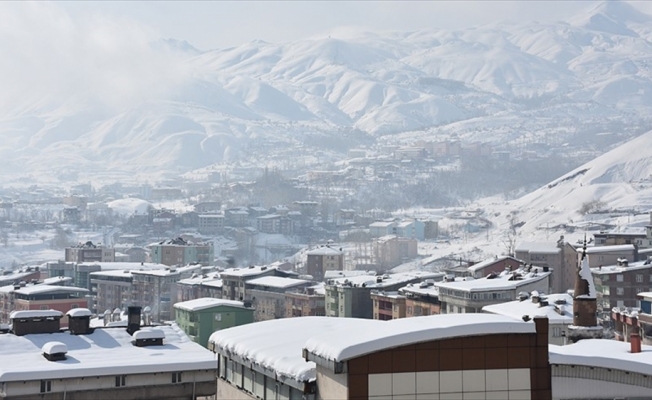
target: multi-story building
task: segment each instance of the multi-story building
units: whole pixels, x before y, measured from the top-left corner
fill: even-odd
[[[294,233],[294,221],[288,217],[283,215],[275,214],[266,214],[268,215],[261,216],[256,219],[256,226],[258,231],[265,233],[276,234],[280,233],[281,234],[290,235]]]
[[[180,266],[194,263],[198,263],[205,266],[214,264],[214,249],[212,243],[208,242],[204,243],[190,243],[182,238],[177,238],[163,241],[149,245],[151,260],[154,263],[158,263],[170,266]]]
[[[285,293],[291,290],[298,290],[312,285],[312,282],[304,280],[285,277],[271,276],[266,276],[248,280],[245,284],[247,293],[245,300],[251,300],[252,304],[255,309],[254,317],[255,321],[260,321],[272,319],[284,318],[286,314]]]
[[[132,290],[133,276],[130,270],[109,270],[105,271],[92,272],[90,275],[92,290],[92,300],[91,309],[94,313],[101,314],[107,311],[112,311],[117,308],[124,310],[130,305],[132,305]]]
[[[395,223],[397,224],[393,227],[392,234],[400,237],[417,239],[418,240],[424,240],[425,236],[425,223],[415,219],[410,220],[402,221]]]
[[[41,310],[55,310],[65,314],[69,310],[77,308],[86,308],[88,301],[87,296],[89,292],[87,289],[75,287],[41,284],[26,284],[28,285],[5,286],[0,288],[0,322],[9,323],[11,312],[16,311]],[[65,317],[61,324],[67,326],[67,320]]]
[[[643,344],[652,345],[652,292],[642,292],[637,295],[640,300],[640,308],[614,308],[611,313],[611,316],[614,327],[614,332],[616,340],[631,342],[631,334],[638,334]]]
[[[144,307],[149,306],[151,310],[151,315],[154,321],[169,321],[174,319],[174,310],[172,306],[176,302],[177,296],[177,288],[176,284],[179,280],[191,277],[193,273],[201,273],[201,265],[188,265],[190,266],[176,268],[172,267],[164,270],[134,271],[130,271],[133,276],[132,287],[131,305]]]
[[[250,266],[243,268],[232,268],[221,272],[220,276],[222,280],[222,298],[232,300],[237,300],[241,301],[251,299],[247,295],[247,291],[245,285],[247,281],[261,277],[268,276],[286,276],[288,274],[276,268],[268,266]]]
[[[209,348],[217,354],[218,370],[216,399],[296,398],[315,399],[485,399],[552,399],[551,366],[548,360],[548,321],[542,317],[528,322],[491,314],[468,315],[444,315],[383,321],[352,318],[293,318],[260,322],[216,332],[209,339]],[[274,338],[273,346],[268,338]]]
[[[344,260],[344,254],[342,250],[334,248],[328,245],[325,245],[309,251],[307,253],[306,273],[311,276],[317,281],[321,281],[324,277],[327,271],[339,271],[343,270]]]
[[[617,307],[640,307],[640,299],[636,296],[642,292],[649,292],[652,287],[652,265],[646,261],[640,261],[631,263],[625,259],[621,259],[615,265],[598,267],[591,269],[595,284],[597,294],[598,312],[600,316],[606,320],[610,318],[612,308]]]
[[[175,312],[175,319],[180,328],[194,341],[202,346],[207,347],[209,338],[212,333],[221,330],[253,322],[253,308],[247,307],[244,303],[239,301],[208,298],[200,298],[182,302],[174,304]]]
[[[55,277],[59,276],[64,277],[69,277],[74,279],[75,275],[75,270],[76,262],[68,262],[61,260],[59,260],[55,262],[47,262],[46,265],[47,272],[49,277]]]
[[[210,272],[212,273],[198,274],[189,278],[179,280],[176,284],[177,288],[177,302],[181,302],[201,298],[209,297],[218,299],[222,297],[222,281],[219,272]]]
[[[516,246],[514,257],[521,260],[525,263],[541,267],[548,267],[552,272],[551,279],[551,291],[547,292],[558,293],[562,293],[572,288],[575,281],[575,272],[577,264],[577,251],[570,243],[566,242],[563,236],[556,242],[522,242]]]
[[[398,291],[387,292],[383,291],[371,291],[370,296],[373,302],[373,319],[385,320],[389,320],[401,318],[405,318],[406,304],[406,297],[399,294]]]
[[[351,276],[344,278],[329,279],[326,283],[325,288],[326,315],[332,317],[351,317],[373,319],[373,304],[371,296],[371,290],[390,292],[395,291],[409,283],[416,283],[426,279],[432,279],[439,274],[416,271],[414,272],[398,273],[390,275],[370,275],[375,273],[372,272],[368,275]]]
[[[293,291],[285,292],[285,300],[286,318],[308,316],[325,316],[325,292],[323,284],[304,288],[297,291]]]
[[[224,228],[224,216],[220,214],[198,214],[198,229],[200,233],[205,234],[214,234],[218,233],[223,232]]]
[[[4,286],[16,284],[23,282],[27,283],[28,282],[39,281],[42,277],[42,272],[40,266],[34,266],[32,267],[24,267],[16,271],[4,270],[0,276],[0,286]]]
[[[428,279],[418,284],[410,284],[404,287],[400,288],[398,292],[406,298],[406,310],[405,317],[411,317],[433,315],[441,313],[441,304],[439,300],[439,289],[434,285],[435,281],[440,281],[443,276],[441,277],[436,277],[433,279]]]
[[[65,249],[65,261],[76,262],[74,263],[95,262],[111,262],[115,261],[115,249],[93,244],[90,240],[86,242],[73,247],[69,247]]]
[[[652,211],[650,214],[650,222],[643,230],[609,231],[603,231],[594,234],[594,240],[595,246],[634,245],[639,249],[652,248]]]
[[[487,305],[516,300],[520,292],[526,292],[537,291],[545,293],[549,291],[551,273],[547,267],[528,267],[515,270],[506,270],[498,274],[491,274],[484,278],[479,279],[465,278],[446,279],[445,281],[435,283],[439,290],[439,297],[442,313],[479,313]]]
[[[629,244],[623,245],[599,246],[587,247],[586,252],[589,265],[590,268],[596,268],[603,266],[615,265],[619,260],[624,259],[629,262],[633,262],[638,260],[637,250],[635,245]]]
[[[229,209],[225,211],[225,225],[233,227],[243,227],[248,226],[249,222],[249,212],[244,209],[234,208],[236,209]]]
[[[372,245],[372,250],[374,258],[374,264],[380,269],[386,269],[394,267],[417,257],[417,247],[418,243],[416,239],[411,238],[399,237],[395,235],[387,235],[373,240]]]
[[[494,304],[483,307],[483,311],[489,313],[502,315],[521,320],[527,316],[531,319],[537,316],[548,318],[549,324],[548,340],[550,344],[559,345],[566,345],[571,343],[568,339],[569,326],[573,324],[573,298],[569,293],[544,295],[534,291],[532,294],[522,295],[521,299],[509,302]]]

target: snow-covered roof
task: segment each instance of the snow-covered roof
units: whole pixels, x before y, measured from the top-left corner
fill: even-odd
[[[50,285],[63,282],[70,282],[73,280],[72,277],[58,276],[44,279],[42,282],[42,284]]]
[[[131,271],[132,274],[137,275],[146,275],[162,277],[166,276],[175,275],[181,274],[181,273],[193,271],[201,269],[201,265],[190,265],[182,267],[174,268],[167,267],[167,269],[159,270],[135,270]]]
[[[346,277],[361,276],[375,276],[377,272],[373,271],[351,270],[328,270],[324,272],[324,280]]]
[[[92,314],[90,310],[86,308],[76,308],[70,310],[65,314],[72,318],[79,317],[88,317],[92,316]]]
[[[586,281],[588,285],[588,294],[581,294],[575,293],[576,297],[595,299],[597,295],[593,277],[591,271],[589,264],[588,258],[583,256],[579,270],[579,278]]]
[[[393,221],[377,221],[370,224],[369,225],[370,228],[376,228],[374,227],[385,228],[393,225],[396,223]]]
[[[169,266],[163,264],[142,262],[95,262],[91,263],[82,263],[79,265],[99,265],[102,272],[109,270],[149,270],[162,269],[169,268]]]
[[[62,317],[63,313],[59,311],[55,310],[23,310],[19,311],[12,311],[10,314],[10,319],[33,318],[46,317],[44,318],[51,317]]]
[[[522,269],[518,269],[514,271],[503,271],[491,280],[487,277],[476,279],[455,280],[454,282],[436,282],[435,285],[441,288],[458,290],[472,292],[478,292],[492,290],[504,290],[515,289],[526,284],[529,284],[547,278],[551,273],[550,271],[546,272],[539,268],[535,267],[529,273]],[[522,279],[514,280],[509,280],[513,273],[519,273]]]
[[[541,254],[556,254],[562,252],[555,242],[522,242],[515,247],[515,252],[525,252]]]
[[[300,279],[272,276],[265,276],[263,277],[257,278],[247,281],[247,285],[253,285],[271,287],[284,289],[309,283],[309,281]]]
[[[470,266],[466,269],[470,272],[473,273],[488,266],[489,266],[507,259],[512,259],[516,261],[519,261],[514,258],[509,256],[500,256],[502,257],[488,259],[477,263]]]
[[[212,308],[212,307],[225,306],[241,308],[245,308],[244,303],[240,301],[230,300],[225,299],[207,298],[201,298],[197,299],[175,303],[174,306],[176,308],[188,311],[197,311]]]
[[[576,343],[564,346],[549,345],[549,359],[551,364],[578,365],[585,366],[606,368],[632,372],[648,375],[652,375],[652,346],[642,345],[640,353],[631,353],[631,344],[619,341],[606,339],[584,339]]]
[[[235,268],[227,269],[221,273],[221,278],[230,277],[242,277],[258,275],[267,272],[271,270],[276,269],[275,267],[265,266],[249,266],[251,267]]]
[[[551,324],[571,324],[573,320],[573,300],[572,296],[566,293],[560,294],[552,294],[543,296],[547,301],[549,305],[541,307],[539,303],[533,303],[531,297],[520,302],[519,300],[490,305],[483,307],[482,310],[489,313],[507,316],[519,320],[526,315],[532,318],[536,316],[546,316],[549,320]],[[564,304],[555,305],[556,301],[564,301]]]
[[[417,284],[408,284],[408,285],[399,289],[399,292],[403,294],[409,293],[418,295],[422,296],[437,297],[439,296],[439,287],[432,285],[424,285],[424,286]]]
[[[318,333],[330,334],[343,330],[352,334],[362,331],[385,321],[368,320],[353,318],[300,317],[264,321],[235,327],[215,332],[210,337],[209,342],[214,344],[217,351],[228,352],[232,355],[266,369],[272,373],[282,377],[288,377],[300,382],[307,382],[316,380],[315,363],[306,361],[302,355],[302,350],[307,341]]]
[[[346,285],[357,286],[363,286],[367,288],[371,288],[380,289],[386,287],[421,279],[422,280],[438,277],[440,273],[421,271],[410,271],[408,272],[404,272],[381,275],[365,275],[335,278],[327,281],[329,285],[335,285],[342,286]]]
[[[623,265],[602,266],[598,268],[592,268],[591,273],[595,275],[611,274],[620,273],[636,270],[640,270],[645,269],[652,268],[652,264],[648,263],[645,261],[640,261],[636,262],[628,263],[627,266]]]
[[[534,324],[499,315],[487,314],[446,314],[429,316],[397,319],[388,321],[370,320],[368,326],[363,329],[356,329],[361,327],[353,326],[340,329],[332,332],[322,332],[311,337],[306,343],[305,348],[310,352],[324,359],[335,361],[343,361],[385,349],[398,347],[428,341],[454,337],[508,333],[536,333]]]
[[[328,246],[324,246],[309,251],[305,254],[310,255],[342,255],[342,252],[334,248]]]
[[[63,353],[67,353],[68,350],[66,345],[63,343],[56,341],[52,341],[44,344],[41,349],[42,349],[43,353],[51,355],[54,354]]]
[[[98,328],[93,333],[84,335],[71,335],[67,332],[47,334],[32,334],[21,336],[9,334],[0,336],[0,382],[16,381],[131,374],[207,369],[215,369],[215,361],[212,353],[193,341],[174,323],[172,326],[162,326],[156,327],[164,333],[165,338],[163,346],[139,347],[132,345],[133,337],[122,328]],[[59,341],[68,347],[67,360],[55,362],[49,361],[43,357],[41,348],[46,342]]]
[[[76,287],[52,285],[40,284],[34,285],[28,285],[12,291],[17,294],[31,295],[35,294],[56,293],[80,293],[89,292],[88,289]]]
[[[152,339],[165,339],[165,334],[162,329],[154,328],[148,328],[144,329],[141,329],[133,333],[133,340]]]
[[[182,279],[177,282],[177,284],[191,285],[195,285],[204,284],[208,282],[215,281],[221,281],[219,272],[214,272],[203,275],[201,274],[188,278]]]
[[[624,244],[626,245],[600,246],[593,246],[586,249],[586,254],[596,254],[616,252],[634,252],[635,246],[631,244]]]

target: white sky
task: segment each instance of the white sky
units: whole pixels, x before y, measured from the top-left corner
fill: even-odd
[[[147,2],[129,1],[82,2],[74,1],[57,4],[75,19],[97,14],[110,18],[127,18],[144,25],[166,38],[184,39],[200,49],[204,50],[234,46],[257,39],[273,42],[284,42],[316,35],[326,35],[336,28],[353,27],[371,31],[396,30],[415,30],[429,28],[457,28],[502,21],[551,21],[564,20],[590,6],[593,1],[556,1],[552,0],[530,1],[459,1],[333,1],[191,1]],[[629,2],[647,13],[652,13],[652,1]]]

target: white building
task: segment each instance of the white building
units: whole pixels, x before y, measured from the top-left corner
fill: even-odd
[[[532,319],[536,316],[548,317],[549,323],[549,336],[548,340],[550,344],[561,345],[565,345],[572,342],[567,340],[568,326],[573,324],[573,299],[571,295],[566,293],[562,294],[539,295],[537,292],[532,292],[520,300],[490,305],[483,307],[483,311],[489,313],[502,315],[518,319],[522,319],[525,317]]]

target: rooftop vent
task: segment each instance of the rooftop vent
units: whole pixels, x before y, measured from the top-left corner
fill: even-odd
[[[497,277],[496,273],[493,272],[489,273],[486,277],[486,279],[495,279]]]
[[[90,327],[90,319],[92,315],[89,309],[83,308],[77,308],[69,311],[65,314],[69,316],[69,329],[71,334],[76,335],[81,335],[93,333],[94,329]]]
[[[567,301],[564,299],[558,299],[553,302],[557,305],[562,305],[567,304]]]
[[[160,329],[144,329],[136,331],[133,335],[134,341],[133,340],[134,345],[138,347],[142,347],[158,345],[163,345],[163,340],[165,337],[165,333]]]
[[[66,359],[66,354],[68,350],[66,345],[64,343],[56,341],[51,341],[53,342],[48,342],[43,345],[42,349],[44,357],[50,361],[60,361]]]
[[[137,306],[128,306],[128,321],[127,332],[134,337],[134,333],[140,330],[141,316],[141,307]]]
[[[22,336],[27,334],[40,333],[52,333],[59,332],[60,328],[60,320],[63,315],[60,311],[52,310],[26,310],[22,311],[14,311],[9,315],[12,322],[14,334],[17,336]]]
[[[523,291],[521,292],[519,292],[518,297],[519,301],[524,301],[528,299],[529,298],[529,294],[527,292]]]

